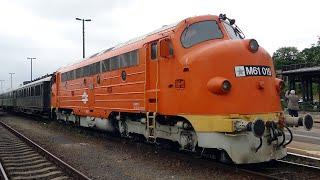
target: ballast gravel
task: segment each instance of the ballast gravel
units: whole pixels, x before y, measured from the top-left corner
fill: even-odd
[[[231,171],[220,167],[209,160],[197,158],[189,154],[178,153],[160,149],[156,149],[154,145],[148,145],[144,143],[138,143],[127,139],[123,139],[100,132],[94,132],[90,130],[79,128],[53,121],[35,120],[36,118],[25,117],[8,114],[4,116],[0,116],[0,120],[6,123],[31,139],[64,161],[77,169],[92,179],[228,179],[256,179],[257,177],[240,172]]]

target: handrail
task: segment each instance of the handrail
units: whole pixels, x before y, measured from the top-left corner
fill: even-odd
[[[298,69],[312,67],[320,66],[319,64],[311,62],[307,63],[303,63],[297,64],[285,65],[282,67],[282,71],[285,71]]]

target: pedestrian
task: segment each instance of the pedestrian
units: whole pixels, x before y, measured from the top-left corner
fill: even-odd
[[[290,92],[288,91],[287,90],[285,96],[288,100],[288,109],[289,115],[291,115],[293,117],[298,117],[299,103],[298,105],[299,97],[295,94],[295,90],[290,90]]]

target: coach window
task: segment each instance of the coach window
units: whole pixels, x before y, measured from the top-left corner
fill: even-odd
[[[31,96],[34,96],[34,87],[31,87]]]
[[[39,96],[40,94],[40,85],[37,85],[35,88],[35,96]]]
[[[153,60],[157,58],[157,42],[153,42],[152,44],[151,42],[151,59]]]

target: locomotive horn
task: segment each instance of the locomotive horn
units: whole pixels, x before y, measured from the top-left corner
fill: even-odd
[[[305,129],[309,131],[310,130],[312,129],[314,122],[312,116],[309,114],[308,114],[303,117],[291,117],[285,118],[285,122],[287,125],[292,127],[293,126],[304,126]]]

